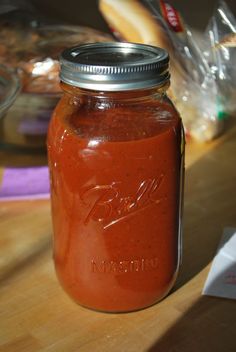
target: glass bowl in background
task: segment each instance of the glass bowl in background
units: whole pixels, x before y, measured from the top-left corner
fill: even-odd
[[[20,79],[22,88],[14,103],[4,116],[0,121],[0,138],[1,144],[8,148],[13,148],[19,151],[29,150],[46,152],[46,141],[48,125],[53,111],[59,100],[62,93],[60,86],[59,71],[60,69],[58,59],[61,52],[67,47],[89,42],[110,41],[112,40],[111,36],[88,27],[84,27],[67,25],[40,25],[23,27],[14,22],[9,25],[2,28],[0,32],[0,42],[4,48],[4,53],[0,58],[0,63],[16,68]]]
[[[8,68],[3,65],[0,65],[0,118],[2,119],[8,110],[12,105],[17,97],[21,87],[20,81],[15,71]]]
[[[14,149],[20,151],[33,151],[46,152],[46,139],[48,126],[52,112],[60,97],[60,94],[37,94],[20,92],[14,103],[5,115],[0,121],[0,135],[1,145],[9,149]]]

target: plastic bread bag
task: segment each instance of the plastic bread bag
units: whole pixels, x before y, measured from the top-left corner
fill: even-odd
[[[179,13],[167,2],[154,0],[145,0],[141,1],[135,0],[122,0],[118,1],[114,0],[100,0],[99,4],[100,10],[118,39],[149,44],[159,46],[164,48],[169,52],[171,60],[171,89],[169,92],[177,107],[181,114],[184,123],[186,134],[200,141],[208,141],[219,135],[223,129],[223,121],[219,118],[219,114],[217,100],[217,88],[215,79],[205,57],[196,43],[190,30],[185,24]]]
[[[218,94],[218,103],[221,108],[223,115],[235,113],[236,109],[236,35],[236,19],[224,1],[220,1],[215,9],[214,13],[208,24],[205,34],[207,41],[207,47],[204,53],[206,58],[208,61],[217,84]]]

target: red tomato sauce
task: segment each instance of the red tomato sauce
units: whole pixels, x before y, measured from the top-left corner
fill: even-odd
[[[164,297],[174,284],[178,269],[178,258],[181,152],[181,121],[175,109],[169,102],[164,100],[158,101],[107,105],[96,101],[88,106],[89,96],[77,101],[67,94],[61,101],[56,109],[50,125],[48,137],[48,154],[51,173],[52,210],[54,232],[54,257],[57,274],[62,285],[72,298],[82,305],[98,310],[115,312],[136,310],[153,304]]]

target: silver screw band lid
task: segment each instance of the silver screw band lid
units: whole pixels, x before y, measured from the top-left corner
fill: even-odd
[[[110,43],[96,43],[86,44],[67,49],[61,54],[60,60],[61,68],[60,77],[62,81],[70,85],[86,89],[104,91],[114,91],[142,89],[154,87],[162,84],[169,80],[170,75],[168,70],[169,62],[169,54],[163,49],[149,45],[130,43],[122,43],[112,42]]]

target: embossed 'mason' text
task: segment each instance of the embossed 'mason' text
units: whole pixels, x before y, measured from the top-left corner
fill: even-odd
[[[154,257],[155,258],[145,258],[132,260],[112,261],[98,261],[92,260],[91,263],[91,271],[95,273],[114,274],[123,274],[127,273],[144,272],[154,270],[158,267],[158,258]]]

